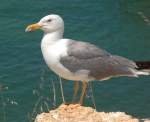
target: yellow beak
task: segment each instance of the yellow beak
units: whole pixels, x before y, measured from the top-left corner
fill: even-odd
[[[30,32],[41,28],[43,26],[38,23],[34,23],[36,24],[32,24],[28,26],[27,27],[25,30],[26,32]]]

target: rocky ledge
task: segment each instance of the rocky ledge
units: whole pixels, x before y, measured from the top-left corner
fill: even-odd
[[[81,106],[77,104],[74,105],[72,104],[68,105],[62,105],[58,107],[58,108],[54,110],[50,110],[49,113],[42,113],[36,116],[35,122],[150,122],[150,120],[140,120],[124,113],[125,112],[111,112],[107,113],[103,112],[99,112],[95,111],[96,110],[90,107],[87,107]]]

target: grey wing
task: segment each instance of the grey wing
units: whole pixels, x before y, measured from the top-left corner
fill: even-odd
[[[135,76],[134,71],[136,67],[136,64],[132,61],[122,57],[118,56],[111,55],[111,54],[91,44],[82,42],[71,41],[69,45],[68,46],[68,56],[62,57],[61,56],[60,62],[70,71],[74,73],[79,72],[83,70],[88,72],[88,76],[99,80],[104,79],[109,77],[118,76]]]
[[[106,51],[96,47],[96,46],[87,42],[82,42],[78,41],[70,40],[68,44],[68,54],[69,56],[73,56],[80,59],[87,59],[99,57],[108,56],[111,55]]]

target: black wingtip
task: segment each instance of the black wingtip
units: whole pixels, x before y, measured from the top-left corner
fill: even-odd
[[[150,69],[150,61],[135,61],[136,64],[138,68],[136,69],[140,70],[143,70]]]

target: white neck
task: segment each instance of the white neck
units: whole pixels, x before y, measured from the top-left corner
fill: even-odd
[[[41,46],[47,46],[55,43],[59,40],[63,38],[63,30],[57,30],[57,31],[49,33],[44,33],[44,35],[42,41]]]

